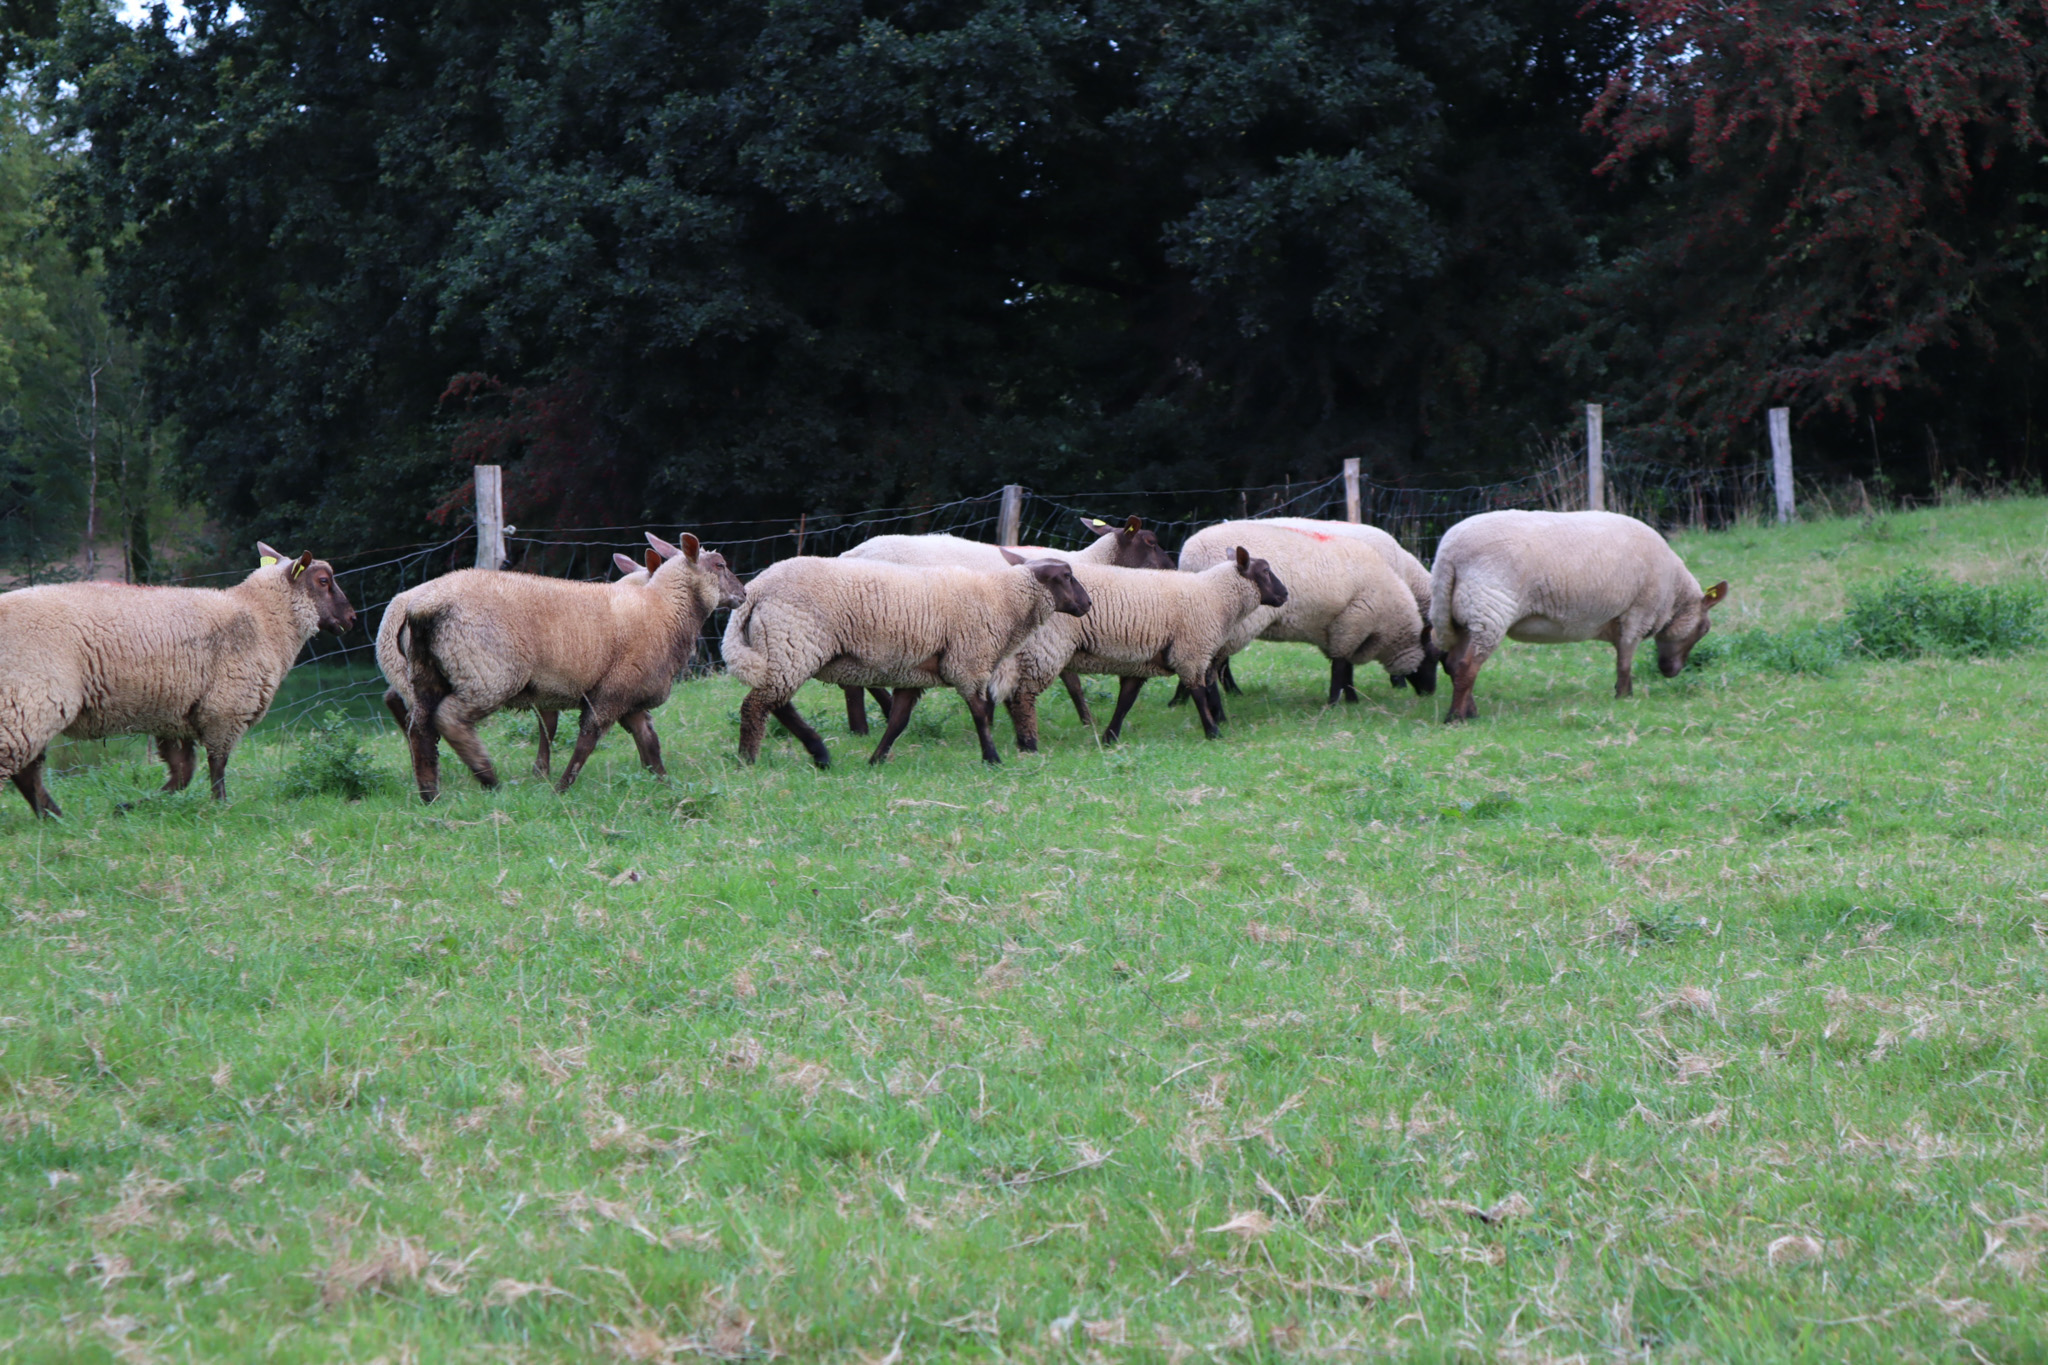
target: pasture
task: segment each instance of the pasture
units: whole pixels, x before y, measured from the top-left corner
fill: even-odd
[[[1728,653],[1668,682],[1641,656],[1636,698],[1617,703],[1606,648],[1506,646],[1481,675],[1476,724],[1438,725],[1450,688],[1420,699],[1360,670],[1362,705],[1322,707],[1327,664],[1302,646],[1254,646],[1219,743],[1152,683],[1115,750],[1097,748],[1056,690],[1043,701],[1044,750],[985,770],[957,698],[928,696],[884,770],[847,734],[836,688],[798,697],[835,752],[824,775],[777,729],[753,770],[734,760],[738,685],[693,681],[656,717],[672,780],[648,779],[616,730],[566,799],[529,777],[531,720],[501,717],[485,733],[509,786],[486,795],[447,757],[441,803],[422,808],[389,719],[359,728],[382,785],[361,802],[286,793],[301,735],[267,725],[236,756],[225,808],[196,790],[164,798],[140,740],[52,749],[61,824],[0,804],[0,1354],[19,1361],[1084,1360],[2032,1360],[2048,1352],[2048,654],[1774,671]],[[1850,588],[1914,566],[1976,582],[2048,582],[2048,504],[2018,500],[1679,539],[1700,579],[1733,584],[1711,639],[1839,617]]]

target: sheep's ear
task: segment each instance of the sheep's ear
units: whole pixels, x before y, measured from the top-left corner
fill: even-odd
[[[1113,525],[1099,518],[1081,516],[1080,520],[1085,529],[1097,536],[1109,534],[1115,529]]]
[[[666,559],[673,558],[682,552],[677,547],[648,531],[645,536],[648,543]]]
[[[1141,528],[1141,522],[1139,517],[1132,515],[1128,519],[1124,529],[1126,535],[1136,535]]]
[[[658,569],[663,561],[660,555],[650,547],[645,553],[644,560],[647,571],[651,573]]]
[[[1729,584],[1724,580],[1716,584],[1704,592],[1702,600],[1704,609],[1710,609],[1726,598]]]
[[[283,554],[267,544],[259,541],[257,547],[260,558],[260,566],[266,567],[272,564],[281,562],[286,558]]]
[[[288,579],[295,581],[308,569],[313,561],[312,551],[305,551],[294,563],[288,573]]]
[[[1240,574],[1248,574],[1251,559],[1246,548],[1238,545],[1235,552],[1235,556],[1237,569]]]
[[[998,547],[999,551],[1006,562],[1012,566],[1021,565],[1028,561],[1024,557],[1013,552],[1008,547]]]
[[[701,541],[693,534],[685,532],[681,536],[681,551],[687,560],[693,565],[697,562],[701,548]]]
[[[623,574],[630,574],[638,571],[639,565],[630,557],[621,553],[615,553],[612,557],[615,567]]]

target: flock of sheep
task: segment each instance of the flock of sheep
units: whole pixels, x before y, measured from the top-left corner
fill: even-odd
[[[733,609],[722,640],[726,669],[750,687],[740,711],[739,755],[754,762],[771,715],[824,767],[830,752],[791,702],[801,684],[816,679],[845,688],[849,729],[867,734],[866,693],[881,703],[887,726],[870,762],[883,762],[924,690],[947,686],[967,703],[986,762],[999,762],[992,731],[995,704],[1007,707],[1020,751],[1037,749],[1037,696],[1061,680],[1084,724],[1094,726],[1079,676],[1118,676],[1121,690],[1103,741],[1113,743],[1147,678],[1176,677],[1210,738],[1218,736],[1231,657],[1256,639],[1312,643],[1331,661],[1329,700],[1355,700],[1354,667],[1378,662],[1394,683],[1432,693],[1439,659],[1454,682],[1449,721],[1471,719],[1474,677],[1504,638],[1543,643],[1604,640],[1616,648],[1617,695],[1628,696],[1635,648],[1654,635],[1662,673],[1677,676],[1728,584],[1704,590],[1655,529],[1619,514],[1504,511],[1475,515],[1449,529],[1429,570],[1381,529],[1287,517],[1220,523],[1191,536],[1175,561],[1139,523],[1084,522],[1096,541],[1080,552],[998,547],[945,535],[876,537],[835,558],[799,557],[777,563],[745,585],[692,534],[673,544],[652,535],[646,565],[616,555],[625,577],[605,585],[486,570],[460,570],[399,594],[386,608],[375,645],[389,708],[407,733],[421,799],[435,799],[442,738],[487,789],[499,780],[475,726],[505,707],[534,709],[540,722],[535,771],[547,777],[558,712],[579,711],[578,738],[557,786],[566,791],[613,722],[628,730],[649,770],[664,772],[650,712],[666,700],[712,611]],[[40,816],[60,814],[42,779],[49,741],[137,733],[155,736],[174,792],[193,776],[195,742],[206,747],[214,797],[225,798],[225,765],[316,631],[347,632],[356,618],[328,563],[259,546],[261,568],[225,591],[93,583],[28,588],[0,595],[0,766]]]

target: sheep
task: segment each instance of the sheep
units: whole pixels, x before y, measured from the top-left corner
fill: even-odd
[[[1101,742],[1114,745],[1132,705],[1148,679],[1173,674],[1191,689],[1206,737],[1216,739],[1220,732],[1209,704],[1209,675],[1219,652],[1243,618],[1262,607],[1284,607],[1289,595],[1268,564],[1238,547],[1233,558],[1196,575],[1075,563],[1073,573],[1087,592],[1092,606],[1084,617],[1051,617],[998,671],[994,692],[1009,707],[1020,751],[1037,749],[1036,697],[1056,677],[1075,673],[1108,674],[1121,678],[1117,706]]]
[[[1472,694],[1477,671],[1505,637],[1538,644],[1604,640],[1616,648],[1616,697],[1631,696],[1633,656],[1640,641],[1657,637],[1659,670],[1668,678],[1682,672],[1692,649],[1710,628],[1709,611],[1727,596],[1725,580],[1705,590],[1656,530],[1633,518],[1608,512],[1497,511],[1476,515],[1453,525],[1440,542],[1432,577],[1432,623],[1454,686],[1448,723],[1476,717]]]
[[[495,770],[474,726],[507,705],[549,709],[580,708],[578,741],[556,787],[562,793],[572,786],[601,736],[616,720],[634,737],[642,763],[658,777],[666,774],[649,711],[666,701],[711,611],[743,603],[747,593],[717,552],[703,551],[696,536],[684,534],[680,549],[649,534],[648,541],[667,558],[641,585],[579,583],[495,570],[463,570],[438,580],[432,600],[411,604],[399,629],[414,701],[407,730],[420,799],[431,803],[439,792],[438,741],[444,736],[486,790],[498,786]]]
[[[375,645],[375,657],[388,686],[382,699],[403,732],[409,732],[412,701],[409,663],[398,640],[408,611],[414,606],[428,603],[449,590],[438,586],[449,581],[445,576],[400,592],[386,604]],[[533,766],[535,775],[545,780],[550,776],[552,744],[556,734],[559,712],[553,708],[536,708],[538,746]],[[615,588],[643,585],[663,559],[651,546],[646,552],[645,568],[627,555],[615,553],[611,558],[623,576],[611,585]]]
[[[306,641],[321,629],[339,635],[352,628],[356,615],[336,581],[331,564],[306,553],[292,560],[259,542],[260,567],[230,589],[150,587],[94,582],[29,588],[0,595],[0,776],[10,777],[37,816],[62,815],[43,782],[47,745],[58,733],[86,739],[133,733],[152,735],[169,774],[164,791],[181,791],[195,774],[194,742],[205,745],[213,798],[225,800],[225,766],[244,733],[263,717]]]
[[[1348,538],[1320,538],[1310,533],[1255,520],[1219,523],[1191,536],[1179,555],[1182,572],[1200,572],[1229,557],[1238,545],[1268,561],[1289,590],[1284,608],[1262,608],[1242,620],[1223,649],[1226,660],[1256,639],[1312,643],[1332,660],[1382,663],[1391,678],[1412,679],[1428,655],[1422,641],[1423,629],[1410,591],[1372,548]],[[1211,684],[1211,707],[1221,711],[1221,693]]]
[[[942,685],[958,690],[973,717],[985,762],[1000,763],[991,735],[991,674],[1055,611],[1078,616],[1089,611],[1089,598],[1069,566],[1056,560],[1032,560],[1001,551],[1013,566],[998,574],[958,568],[917,569],[865,559],[799,557],[776,563],[752,580],[746,604],[730,618],[723,640],[725,666],[751,688],[741,707],[739,753],[744,762],[756,762],[769,714],[802,743],[820,769],[830,766],[824,740],[800,717],[791,700],[802,683],[813,678],[843,686],[894,688],[886,729],[869,763],[883,763],[924,689]]]
[[[1056,559],[1071,564],[1092,563],[1135,569],[1172,570],[1174,560],[1160,545],[1154,533],[1143,528],[1139,517],[1132,515],[1120,527],[1094,517],[1080,517],[1081,525],[1097,539],[1083,551],[1071,552],[1035,546],[1015,547],[1028,559]],[[843,553],[840,557],[879,560],[917,567],[958,567],[1000,572],[1006,566],[997,546],[947,535],[891,535],[873,537]],[[868,725],[861,689],[847,687],[845,694],[849,731],[855,735],[867,735]],[[1094,721],[1078,676],[1069,672],[1061,677],[1080,722],[1092,729]],[[891,701],[884,690],[871,690],[886,716]]]
[[[1390,533],[1373,525],[1292,517],[1263,518],[1264,524],[1288,527],[1317,535],[1336,536],[1356,540],[1373,548],[1412,592],[1423,624],[1424,660],[1422,667],[1410,678],[1392,680],[1396,688],[1410,683],[1421,696],[1434,694],[1440,652],[1436,649],[1430,625],[1431,571]],[[1355,703],[1358,699],[1353,677],[1354,665],[1348,660],[1331,660],[1331,703],[1336,701],[1340,692],[1346,702]],[[1231,692],[1237,690],[1226,669],[1220,679]]]

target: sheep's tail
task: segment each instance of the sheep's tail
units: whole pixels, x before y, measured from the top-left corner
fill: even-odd
[[[1456,574],[1455,561],[1438,557],[1432,576],[1429,622],[1430,630],[1424,638],[1433,637],[1435,643],[1440,649],[1446,639],[1452,638],[1452,609],[1455,596]]]
[[[429,607],[409,614],[399,626],[398,641],[408,665],[409,678],[414,700],[413,724],[431,726],[435,710],[453,689],[435,654],[435,639],[441,623],[439,607]]]
[[[730,615],[721,643],[721,652],[727,673],[758,687],[764,681],[768,662],[764,653],[754,644],[756,601],[750,596]]]

